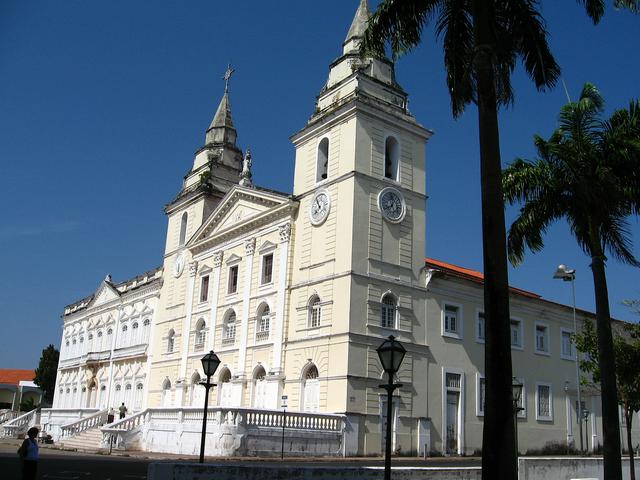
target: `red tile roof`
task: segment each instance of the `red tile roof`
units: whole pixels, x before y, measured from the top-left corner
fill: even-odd
[[[484,275],[480,272],[431,258],[425,258],[425,263],[427,267],[435,268],[457,277],[467,279],[482,284],[484,281]],[[511,292],[531,298],[541,299],[541,296],[535,293],[524,290],[514,287],[509,287]]]
[[[18,385],[20,381],[32,381],[35,376],[35,370],[5,369],[0,369],[0,384],[9,384]]]

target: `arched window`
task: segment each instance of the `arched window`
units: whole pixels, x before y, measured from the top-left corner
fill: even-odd
[[[204,393],[205,389],[200,385],[201,377],[198,372],[194,372],[191,377],[190,392],[190,405],[195,406],[202,407],[204,402]]]
[[[308,305],[308,328],[314,328],[319,327],[321,323],[321,306],[320,299],[316,294],[310,298]]]
[[[143,384],[139,382],[136,386],[135,396],[134,403],[134,409],[136,410],[140,410],[142,406],[143,390]]]
[[[123,401],[127,407],[131,408],[131,404],[132,400],[131,395],[132,397],[132,386],[129,382],[125,387],[125,393]]]
[[[222,345],[232,345],[235,343],[236,325],[236,313],[232,310],[227,313],[226,319],[223,326],[223,332]]]
[[[253,379],[254,380],[253,385],[252,406],[255,408],[266,408],[266,386],[267,386],[265,369],[260,365],[255,369]]]
[[[265,303],[259,308],[257,317],[256,332],[256,341],[264,341],[269,339],[270,325],[270,315],[271,313],[268,305]]]
[[[231,380],[231,374],[228,368],[224,367],[220,373],[218,379],[218,404],[221,406],[230,406],[232,403],[232,391],[230,382]]]
[[[188,216],[187,212],[184,212],[181,218],[180,232],[179,237],[179,246],[183,246],[185,244],[187,227],[188,217]]]
[[[122,387],[120,384],[116,384],[115,387],[115,394],[113,398],[113,403],[118,406],[119,406],[122,398]]]
[[[302,402],[303,411],[308,412],[315,412],[319,411],[319,377],[318,370],[315,364],[309,364],[303,371],[302,387],[303,389]]]
[[[89,341],[93,340],[94,337],[92,333],[89,333],[88,335],[88,339]]]
[[[387,178],[398,181],[399,179],[399,145],[397,140],[392,136],[386,137],[385,146],[385,152],[384,175]]]
[[[199,319],[196,325],[195,333],[194,346],[197,351],[203,348],[205,343],[206,337],[206,324],[203,319]]]
[[[106,387],[107,386],[103,385],[100,388],[99,393],[98,404],[100,408],[104,408],[106,405],[106,399],[107,401],[106,394]]]
[[[171,353],[174,351],[175,341],[175,332],[172,328],[168,333],[167,340],[167,353]]]
[[[144,327],[148,327],[150,325],[150,321],[148,318],[143,321],[143,325]]]
[[[391,294],[387,292],[382,299],[381,306],[381,326],[385,328],[396,328],[397,304],[395,297]]]
[[[165,379],[162,386],[161,405],[161,406],[166,407],[172,406],[171,405],[171,383],[169,379],[165,377]]]
[[[328,174],[329,143],[329,138],[323,138],[318,145],[317,155],[316,176],[316,182],[319,182],[327,178]]]

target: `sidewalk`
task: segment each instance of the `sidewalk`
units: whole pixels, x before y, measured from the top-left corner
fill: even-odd
[[[135,459],[155,461],[176,461],[193,462],[198,460],[198,455],[192,455],[137,451],[112,450],[110,455],[106,449],[81,450],[60,448],[54,444],[39,443],[42,454],[48,450],[52,452],[63,452],[102,456],[125,457]],[[481,462],[481,457],[428,457],[426,460],[420,457],[392,457],[393,466],[413,466],[435,467],[445,464],[449,466],[462,464],[469,465],[475,464],[479,466]],[[371,466],[384,464],[384,459],[380,457],[285,457],[284,461],[290,464],[340,464],[367,465]],[[205,463],[278,463],[282,462],[279,456],[274,457],[205,457]],[[0,445],[7,446],[14,446],[17,451],[23,440],[8,438],[0,438]]]

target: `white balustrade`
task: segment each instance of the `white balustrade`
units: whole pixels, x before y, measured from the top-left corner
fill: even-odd
[[[66,437],[78,434],[94,427],[103,425],[107,422],[108,414],[106,409],[92,415],[70,423],[61,426],[62,437]]]
[[[7,422],[2,425],[2,436],[7,437],[16,437],[25,432],[30,428],[39,423],[40,417],[40,409],[38,408],[21,415]]]
[[[7,422],[16,418],[22,414],[18,411],[16,411],[8,409],[3,409],[0,413],[0,424]]]

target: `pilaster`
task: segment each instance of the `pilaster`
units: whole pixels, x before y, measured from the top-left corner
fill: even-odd
[[[212,296],[209,335],[207,335],[206,352],[208,352],[214,349],[215,341],[215,334],[217,330],[217,320],[218,298],[222,262],[223,258],[223,251],[214,252],[213,261],[213,265],[214,269],[213,274]]]
[[[251,284],[253,264],[256,240],[255,237],[245,240],[246,263],[245,274],[245,279],[243,287],[242,318],[241,322],[242,332],[238,358],[238,364],[236,370],[238,376],[245,377],[246,359],[246,352],[248,339],[249,313],[251,290]]]
[[[273,351],[272,374],[281,376],[284,372],[283,357],[284,321],[285,303],[289,261],[288,262],[291,231],[292,226],[290,221],[279,227],[280,244],[278,278],[275,324],[276,323]]]
[[[187,292],[186,313],[182,327],[182,332],[180,372],[179,377],[176,383],[176,394],[178,397],[176,402],[177,406],[183,406],[184,400],[184,394],[183,390],[186,382],[188,356],[193,304],[193,296],[195,281],[198,265],[198,261],[193,261],[188,264],[189,270],[189,275]]]

